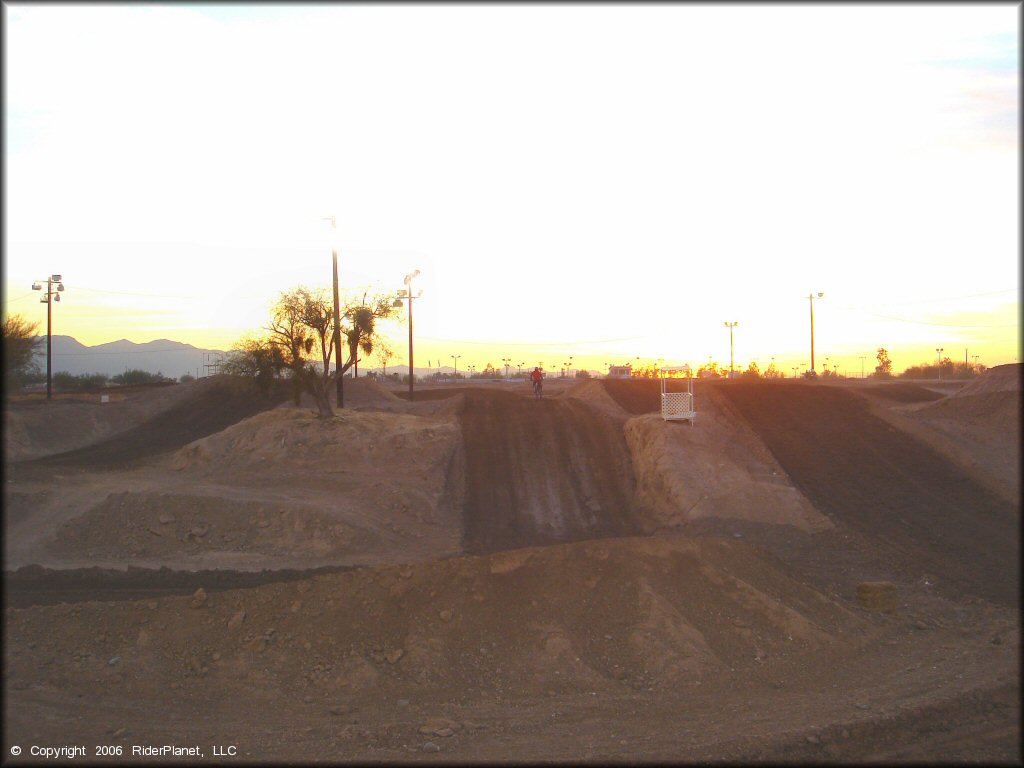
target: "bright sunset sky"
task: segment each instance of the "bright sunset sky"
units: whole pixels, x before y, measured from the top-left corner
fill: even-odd
[[[399,289],[406,273],[420,268],[415,319],[416,366],[519,362],[601,370],[605,362],[729,363],[729,321],[735,321],[736,364],[775,362],[785,371],[810,361],[808,293],[825,292],[815,303],[815,356],[855,375],[873,369],[876,348],[888,348],[897,370],[944,355],[962,361],[966,350],[988,366],[1019,361],[1019,6],[1015,5],[468,5],[5,5],[5,311],[46,322],[32,281],[62,273],[67,290],[54,310],[54,331],[92,345],[124,338],[141,343],[162,337],[220,350],[263,325],[276,294],[295,285],[331,286],[330,227],[320,217],[336,215],[342,288]],[[407,363],[406,325],[391,326],[396,366]]]

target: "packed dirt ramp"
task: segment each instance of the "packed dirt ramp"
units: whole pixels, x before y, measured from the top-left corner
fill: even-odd
[[[750,423],[787,472],[816,507],[846,525],[877,538],[880,546],[894,546],[907,555],[921,573],[956,595],[965,589],[973,594],[1008,605],[1016,605],[1019,599],[1020,511],[991,493],[937,452],[871,414],[862,399],[840,388],[814,385],[731,382],[720,390]]]
[[[464,506],[465,546],[467,551],[482,552],[576,539],[630,534],[639,531],[632,510],[633,482],[630,457],[620,429],[612,420],[569,398],[546,398],[537,400],[510,393],[468,388],[464,393],[460,419],[466,459],[466,486]]]

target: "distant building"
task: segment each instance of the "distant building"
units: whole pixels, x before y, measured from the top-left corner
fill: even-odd
[[[609,366],[609,370],[607,376],[609,378],[624,378],[626,379],[631,378],[631,374],[632,370],[631,365],[625,365],[623,366]]]

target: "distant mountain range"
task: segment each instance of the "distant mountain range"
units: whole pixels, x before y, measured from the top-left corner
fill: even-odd
[[[203,349],[172,340],[162,339],[144,343],[135,343],[124,339],[94,346],[85,346],[71,336],[53,335],[52,339],[53,373],[64,372],[74,375],[99,373],[113,376],[131,369],[143,370],[153,374],[159,373],[176,380],[186,373],[198,377],[209,375],[216,372],[213,366],[225,353],[221,350]],[[41,336],[36,361],[41,371],[46,371],[45,336]],[[439,372],[437,367],[415,368],[417,377],[425,377]],[[386,372],[407,375],[407,365],[389,365]],[[370,371],[382,371],[378,365],[361,365],[358,370],[361,377]],[[440,369],[442,374],[453,374],[453,367],[447,366]],[[468,370],[460,369],[460,374],[469,376]],[[514,366],[510,372],[513,377],[517,374]]]
[[[139,344],[124,339],[94,346],[85,346],[71,336],[53,335],[52,340],[52,369],[54,373],[65,372],[75,375],[98,373],[113,376],[131,369],[143,370],[154,374],[159,372],[168,377],[176,379],[186,373],[196,376],[209,375],[213,370],[207,366],[214,363],[225,353],[221,350],[201,349],[188,344],[165,339],[161,339]],[[46,372],[46,340],[44,335],[40,340],[36,360],[40,370]]]

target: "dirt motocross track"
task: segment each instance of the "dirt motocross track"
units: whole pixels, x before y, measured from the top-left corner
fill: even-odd
[[[101,446],[7,467],[5,530],[8,561],[36,564],[6,575],[4,755],[14,746],[87,744],[87,762],[100,745],[119,745],[127,753],[144,744],[200,745],[203,764],[220,764],[213,746],[237,746],[236,762],[808,761],[930,762],[940,760],[1020,764],[1019,510],[929,444],[926,422],[913,437],[879,416],[878,409],[941,405],[926,389],[905,385],[888,393],[797,383],[696,382],[696,424],[662,423],[656,381],[548,382],[538,403],[524,383],[423,388],[411,403],[371,381],[346,382],[346,410],[324,423],[301,408],[207,388],[186,394]],[[857,597],[865,583],[892,600],[877,605]],[[692,495],[702,513],[670,508]],[[53,492],[72,482],[75,495]]]

